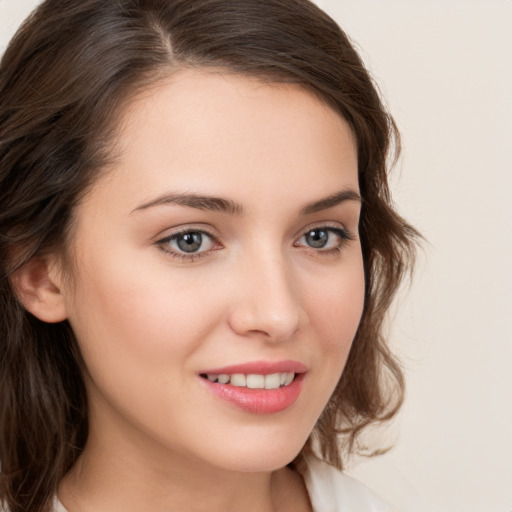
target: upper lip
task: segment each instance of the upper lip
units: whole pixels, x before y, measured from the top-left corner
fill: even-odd
[[[291,360],[275,361],[276,362],[264,361],[255,361],[210,369],[200,372],[200,374],[209,374],[211,375],[226,374],[230,375],[235,374],[252,374],[265,375],[277,373],[303,373],[307,371],[307,367],[303,364],[299,362]]]

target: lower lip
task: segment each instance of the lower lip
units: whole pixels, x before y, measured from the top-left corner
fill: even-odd
[[[270,414],[282,411],[292,406],[298,398],[301,392],[305,373],[301,373],[296,375],[294,379],[290,385],[275,389],[253,389],[245,387],[239,387],[228,384],[213,383],[206,379],[200,378],[213,394],[244,411],[257,414]]]

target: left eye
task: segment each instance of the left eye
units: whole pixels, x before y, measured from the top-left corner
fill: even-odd
[[[304,245],[314,249],[332,249],[340,247],[344,241],[349,238],[346,232],[340,228],[315,228],[304,234],[298,241],[298,245]]]
[[[206,233],[199,231],[187,231],[185,232],[177,233],[168,238],[164,241],[169,247],[170,249],[179,253],[191,254],[204,252],[212,249],[214,242],[211,236]]]

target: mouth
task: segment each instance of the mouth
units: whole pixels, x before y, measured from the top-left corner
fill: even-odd
[[[291,361],[276,363],[256,362],[204,371],[199,374],[204,385],[214,396],[243,411],[256,414],[270,414],[286,410],[296,402],[300,395],[303,387],[307,369],[305,365]]]
[[[207,379],[209,382],[221,384],[229,384],[236,387],[255,389],[267,389],[265,390],[277,389],[289,386],[294,380],[297,374],[294,372],[279,372],[265,375],[261,374],[244,374],[240,373],[228,374],[224,373],[218,374],[201,374],[201,377]]]

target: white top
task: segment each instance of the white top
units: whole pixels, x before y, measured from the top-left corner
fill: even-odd
[[[393,512],[392,508],[379,498],[363,484],[326,463],[315,458],[309,458],[307,462],[307,470],[304,477],[309,496],[314,512]]]
[[[339,471],[326,463],[315,458],[309,458],[307,462],[307,470],[304,476],[305,483],[314,512],[393,512],[392,509],[361,483]],[[52,512],[68,512],[56,497]]]

